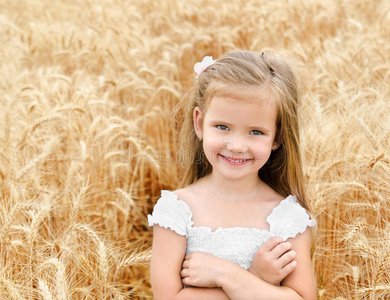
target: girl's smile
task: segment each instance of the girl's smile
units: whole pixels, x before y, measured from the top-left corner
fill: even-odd
[[[221,155],[223,154],[218,154],[219,158],[220,157],[229,164],[237,166],[239,166],[243,165],[252,161],[252,159],[240,159],[232,157]]]

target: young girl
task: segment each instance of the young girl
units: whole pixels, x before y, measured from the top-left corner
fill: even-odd
[[[309,204],[305,195],[299,146],[298,107],[299,96],[296,79],[290,66],[283,59],[247,51],[239,51],[227,54],[215,61],[208,57],[194,67],[198,74],[194,87],[181,104],[185,111],[184,121],[181,125],[182,153],[191,153],[192,157],[183,179],[183,188],[172,192],[164,190],[154,209],[153,214],[148,216],[150,226],[154,226],[151,268],[151,279],[154,299],[316,299],[315,282],[310,259],[311,234],[310,229],[315,223],[309,216]]]

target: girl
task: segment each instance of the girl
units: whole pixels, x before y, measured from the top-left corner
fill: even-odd
[[[194,67],[198,74],[194,87],[181,104],[186,113],[181,131],[182,153],[192,153],[192,158],[183,179],[183,188],[172,192],[164,190],[154,209],[153,214],[148,216],[150,226],[154,226],[154,231],[151,266],[151,279],[154,299],[315,299],[315,282],[310,259],[310,228],[315,224],[308,215],[309,205],[304,191],[302,168],[299,148],[298,105],[299,96],[296,79],[290,66],[282,59],[248,51],[239,51],[230,53],[215,61],[208,57]]]

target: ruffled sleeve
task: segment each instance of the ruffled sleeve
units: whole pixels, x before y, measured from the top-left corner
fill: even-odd
[[[289,238],[293,238],[299,233],[303,233],[308,226],[312,227],[316,224],[315,220],[310,219],[309,215],[306,211],[297,201],[295,196],[290,195],[279,204],[272,212],[268,217],[267,220],[270,225],[270,231],[272,236],[282,237],[284,241]]]
[[[148,223],[150,227],[156,224],[165,228],[168,228],[174,231],[180,235],[187,235],[187,230],[188,226],[191,226],[191,222],[192,214],[190,210],[188,205],[182,200],[178,200],[176,194],[169,191],[163,190],[161,193],[161,198],[157,202],[151,215],[148,215]]]

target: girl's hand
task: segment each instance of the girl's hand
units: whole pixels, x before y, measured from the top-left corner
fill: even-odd
[[[185,285],[209,288],[213,287],[217,287],[217,280],[218,276],[222,273],[224,269],[223,265],[229,262],[225,261],[225,260],[210,254],[202,252],[192,252],[185,256],[181,271],[182,283]]]
[[[297,265],[295,258],[296,254],[292,247],[291,243],[287,242],[283,242],[283,239],[278,237],[274,237],[267,240],[255,255],[249,270],[251,272],[263,280],[275,285],[279,284],[284,278],[294,270]]]

